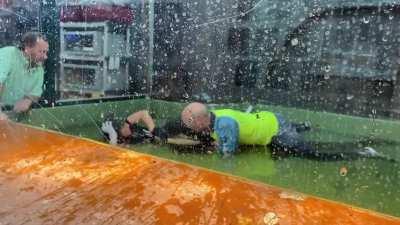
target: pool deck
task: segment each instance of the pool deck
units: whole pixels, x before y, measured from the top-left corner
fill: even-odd
[[[193,224],[197,225],[224,224],[248,225],[253,224],[323,224],[352,225],[387,224],[400,225],[400,219],[336,202],[330,201],[235,177],[118,148],[88,140],[46,131],[10,122],[0,122],[0,224],[135,224]]]

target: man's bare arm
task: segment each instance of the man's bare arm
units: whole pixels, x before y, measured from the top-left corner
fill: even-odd
[[[31,107],[33,102],[37,102],[38,101],[40,97],[37,96],[27,95],[22,98],[22,99],[18,101],[14,104],[14,108],[13,110],[18,113],[29,111],[29,110]]]
[[[155,124],[152,118],[147,110],[143,110],[136,112],[127,117],[127,121],[131,124],[137,123],[141,121],[142,122],[146,125],[147,129],[151,132],[154,130],[155,126]]]
[[[40,97],[39,96],[27,95],[23,97],[26,99],[28,99],[35,103],[37,103],[39,101]]]

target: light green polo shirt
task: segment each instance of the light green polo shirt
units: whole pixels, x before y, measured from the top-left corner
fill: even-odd
[[[21,99],[25,96],[35,96],[40,97],[43,91],[42,89],[44,73],[44,69],[41,65],[33,68],[29,68],[29,63],[26,57],[24,56],[22,51],[15,47],[5,47],[0,49],[0,82],[3,86],[3,90],[0,94],[0,102],[5,105],[14,105],[17,101]]]

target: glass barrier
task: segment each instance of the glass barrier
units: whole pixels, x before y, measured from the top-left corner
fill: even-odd
[[[399,81],[400,5],[397,1],[381,0],[370,1],[358,0],[347,1],[331,0],[312,1],[302,0],[219,0],[203,1],[181,0],[174,1],[156,0],[0,0],[0,47],[19,46],[24,34],[30,31],[42,32],[48,45],[47,59],[35,62],[38,53],[27,52],[20,48],[15,50],[30,65],[21,68],[31,75],[42,74],[43,80],[38,79],[33,89],[31,78],[11,77],[7,66],[9,58],[4,48],[0,48],[0,100],[3,109],[10,118],[25,123],[74,135],[107,142],[102,124],[111,114],[120,126],[126,126],[126,119],[134,112],[145,109],[155,118],[157,126],[162,126],[172,120],[178,120],[185,105],[189,102],[203,102],[212,110],[229,108],[248,113],[270,111],[276,114],[274,136],[278,136],[284,124],[282,119],[307,126],[303,139],[311,142],[321,154],[334,153],[340,158],[306,157],[275,155],[274,146],[241,146],[232,158],[224,159],[214,147],[211,151],[184,146],[141,143],[128,147],[136,150],[225,172],[302,192],[348,203],[400,217],[399,163],[400,157],[400,85]],[[342,159],[340,155],[361,152],[375,156]],[[10,91],[11,81],[18,91]],[[266,125],[262,131],[271,129]]]

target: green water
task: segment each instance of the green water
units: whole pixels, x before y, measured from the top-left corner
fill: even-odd
[[[398,161],[396,163],[378,159],[361,159],[350,161],[319,161],[293,157],[280,159],[272,159],[268,148],[260,147],[247,148],[230,159],[222,159],[218,154],[201,154],[174,148],[170,146],[150,145],[139,145],[132,147],[137,151],[218,171],[313,195],[349,204],[400,217],[400,153],[400,125],[399,121],[380,120],[371,118],[360,118],[328,113],[307,111],[299,109],[265,106],[258,106],[259,108],[279,112],[292,121],[299,121],[310,120],[313,125],[313,130],[305,138],[323,143],[319,146],[326,151],[351,151],[366,146],[370,146]],[[156,114],[158,119],[165,119],[172,115],[179,114],[182,104],[140,99],[142,100],[101,103],[33,110],[29,115],[19,118],[19,121],[37,126],[60,131],[65,133],[101,141],[101,132],[98,126],[101,122],[104,113],[111,111],[123,118],[135,111],[142,109],[147,109]],[[344,177],[339,173],[342,167],[346,168],[348,172]],[[239,106],[228,106],[233,109]]]
[[[269,148],[261,147],[247,147],[230,159],[222,159],[218,154],[192,153],[189,149],[179,148],[169,145],[161,145],[143,144],[130,147],[136,151],[149,154],[175,161],[182,162],[246,178],[312,195],[345,203],[400,217],[400,163],[379,159],[360,159],[348,161],[320,161],[294,157],[290,157],[278,159],[272,159]],[[399,161],[398,144],[394,143],[370,143],[373,147]],[[98,137],[98,132],[91,127],[84,126],[68,129],[68,133],[91,138]],[[353,150],[363,143],[368,141],[361,140],[361,143],[338,143],[335,150],[335,144],[328,144],[322,147],[326,150],[338,151]],[[344,166],[348,171],[345,176],[341,175],[340,170]]]
[[[281,187],[287,188],[301,192],[314,195],[325,198],[343,202],[400,217],[400,165],[383,160],[367,159],[363,159],[348,161],[324,162],[294,157],[279,159],[272,159],[268,148],[257,148],[247,149],[241,153],[230,159],[222,159],[218,154],[204,154],[182,153],[171,147],[148,145],[133,146],[136,151],[142,152],[177,161],[181,161],[187,163],[227,173]],[[340,174],[340,168],[346,167],[348,172],[345,176]]]

